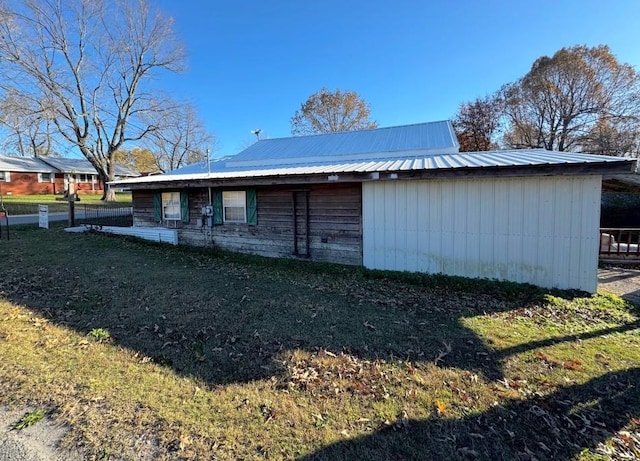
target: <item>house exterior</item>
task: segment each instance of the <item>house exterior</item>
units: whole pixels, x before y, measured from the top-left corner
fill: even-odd
[[[595,292],[597,285],[600,198],[602,175],[630,171],[634,162],[619,158],[545,151],[540,149],[460,153],[450,121],[322,135],[262,140],[235,156],[208,164],[193,165],[162,175],[116,181],[115,185],[133,190],[134,226],[176,228],[181,243],[219,247],[223,249],[276,257],[292,257],[364,266],[373,269],[425,272],[526,282],[542,286]]]
[[[54,181],[56,170],[52,167],[36,158],[9,156],[0,156],[0,194],[22,195],[41,194],[50,194],[55,193],[55,186]]]
[[[69,181],[73,179],[77,194],[102,194],[104,190],[104,184],[99,178],[96,170],[88,160],[54,157],[36,157],[0,156],[0,186],[4,194],[22,195],[43,194],[63,194],[68,188]],[[139,176],[137,173],[117,164],[116,169],[116,176],[122,178]]]

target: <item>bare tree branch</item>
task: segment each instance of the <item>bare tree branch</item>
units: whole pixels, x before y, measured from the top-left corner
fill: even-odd
[[[4,89],[27,95],[34,100],[43,101],[59,136],[82,153],[97,170],[101,179],[107,182],[115,178],[114,153],[128,141],[141,139],[156,130],[157,124],[153,122],[153,114],[161,108],[152,97],[153,91],[152,83],[157,72],[181,70],[184,53],[174,34],[172,20],[151,10],[146,0],[69,0],[62,2],[55,0],[26,0],[23,5],[18,2],[0,6],[0,69],[2,73]]]

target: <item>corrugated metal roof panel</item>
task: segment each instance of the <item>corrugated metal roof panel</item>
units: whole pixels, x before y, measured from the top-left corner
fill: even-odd
[[[458,152],[459,145],[450,121],[433,122],[394,127],[316,135],[260,140],[237,155],[228,160],[229,166],[239,167],[284,164],[299,164],[314,161],[339,161],[340,157],[358,160],[363,160],[374,156],[383,157],[396,155],[400,152],[432,150]]]
[[[9,156],[0,156],[0,171],[21,172],[30,172],[53,173],[57,171],[49,165],[41,161],[40,159],[31,157]]]
[[[191,165],[183,170],[177,170],[169,174],[136,178],[113,182],[121,185],[132,184],[205,179],[223,179],[297,175],[355,173],[450,169],[555,165],[584,164],[599,164],[631,161],[624,158],[549,151],[538,149],[512,150],[417,156],[387,159],[322,163],[318,162],[307,165],[289,165],[270,168],[229,168],[224,161],[211,163],[209,173],[206,164]]]

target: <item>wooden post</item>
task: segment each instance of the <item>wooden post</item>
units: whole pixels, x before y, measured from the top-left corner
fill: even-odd
[[[68,223],[69,227],[75,227],[75,179],[72,174],[69,177],[67,193],[68,201]]]
[[[292,212],[293,222],[292,221],[293,228],[293,255],[298,256],[298,244],[297,240],[298,236],[297,227],[297,209],[296,192],[295,189],[292,193]]]

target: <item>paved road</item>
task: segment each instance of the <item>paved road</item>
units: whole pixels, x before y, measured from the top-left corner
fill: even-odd
[[[39,214],[31,214],[29,215],[25,215],[9,216],[9,225],[38,224],[39,222]],[[68,221],[68,212],[53,212],[49,214],[49,222],[62,221]],[[112,216],[126,216],[131,213],[130,208],[126,207],[112,209],[108,212]],[[75,209],[75,216],[76,220],[86,219],[86,213],[90,218],[96,215],[91,210],[87,214],[83,208]],[[5,219],[0,219],[0,224],[4,226],[6,223]]]
[[[27,215],[9,216],[9,225],[36,224],[38,224],[39,220],[39,214],[30,214],[32,215]],[[54,213],[49,213],[49,222],[60,221],[64,221],[68,220],[68,212],[56,212]],[[75,215],[76,215],[76,219],[84,219],[84,211],[77,211]],[[4,220],[0,221],[2,224],[6,224]]]

